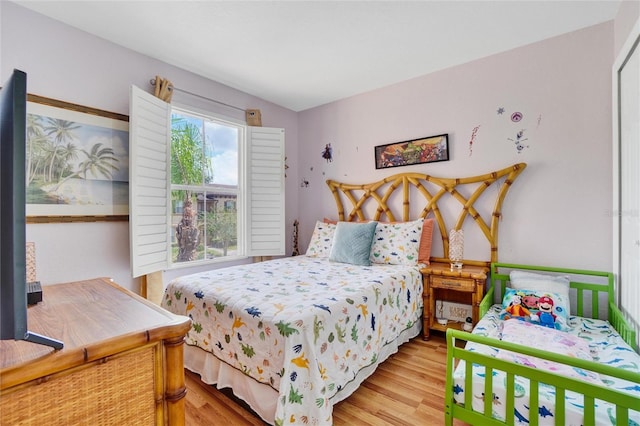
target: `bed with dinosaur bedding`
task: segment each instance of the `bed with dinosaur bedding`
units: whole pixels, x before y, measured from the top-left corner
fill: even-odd
[[[161,305],[174,313],[190,316],[193,326],[186,337],[185,367],[199,374],[203,381],[221,388],[229,387],[269,424],[332,424],[333,406],[351,394],[386,359],[398,350],[399,345],[420,334],[422,322],[422,268],[430,261],[443,260],[448,248],[448,229],[472,226],[497,257],[498,228],[502,203],[515,178],[525,169],[521,163],[484,175],[462,178],[443,178],[417,173],[401,173],[370,184],[351,184],[327,181],[337,205],[337,220],[317,220],[307,252],[303,255],[220,269],[184,276],[169,282]]]
[[[537,266],[494,263],[491,268],[489,289],[480,307],[482,318],[471,334],[452,330],[447,331],[447,351],[446,424],[451,425],[455,417],[471,424],[494,425],[530,424],[536,425],[640,425],[640,356],[636,351],[636,334],[614,302],[614,275],[608,272]]]

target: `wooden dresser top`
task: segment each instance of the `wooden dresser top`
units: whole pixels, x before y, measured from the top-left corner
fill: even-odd
[[[12,375],[21,368],[36,369],[39,363],[57,366],[59,371],[99,359],[147,343],[165,339],[182,338],[190,328],[190,318],[175,315],[112,282],[106,278],[97,278],[89,280],[62,284],[43,286],[43,301],[28,308],[28,330],[64,342],[64,348],[57,351],[50,347],[23,341],[0,341],[0,384],[3,389],[8,375]],[[49,375],[56,371],[48,371]]]

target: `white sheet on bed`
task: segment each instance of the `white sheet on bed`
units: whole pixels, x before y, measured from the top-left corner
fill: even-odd
[[[628,346],[616,331],[605,321],[589,319],[573,316],[569,319],[570,329],[568,334],[582,338],[587,342],[594,361],[635,372],[640,372],[640,356]],[[516,375],[515,382],[515,406],[514,410],[515,424],[528,424],[530,416],[529,409],[529,381]],[[535,415],[539,417],[539,425],[555,425],[555,388],[541,383],[539,389],[539,406]],[[502,306],[495,304],[473,329],[474,334],[500,339],[503,321],[499,319]],[[505,386],[506,374],[501,371],[494,371],[493,384],[493,416],[501,421],[505,420],[506,391]],[[567,391],[565,399],[566,424],[578,426],[583,425],[583,397],[573,392]],[[473,410],[484,412],[484,383],[485,369],[479,365],[473,364],[473,396],[472,400]],[[640,384],[630,382],[606,376],[599,376],[599,381],[606,386],[640,397]],[[614,406],[603,401],[596,401],[596,425],[616,425]],[[460,361],[454,373],[454,398],[457,403],[464,404],[465,386],[464,382],[465,370],[465,361]],[[465,349],[496,357],[499,351],[487,346],[469,342]],[[630,424],[640,424],[640,411],[631,411],[630,416]],[[542,364],[523,356],[519,363],[531,366]],[[581,371],[577,368],[572,376],[576,379]],[[535,342],[531,341],[532,345],[539,346]]]
[[[168,285],[162,306],[175,313],[191,316],[193,323],[185,342],[209,352],[222,361],[260,382],[276,388],[279,394],[274,421],[288,423],[331,424],[333,396],[355,378],[359,371],[376,363],[385,347],[393,343],[402,332],[420,323],[422,311],[422,281],[419,267],[389,265],[357,266],[304,256],[300,256],[195,274],[177,279]]]

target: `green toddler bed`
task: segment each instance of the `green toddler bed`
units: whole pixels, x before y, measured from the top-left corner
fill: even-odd
[[[471,334],[451,329],[447,331],[447,376],[445,402],[446,425],[452,425],[454,418],[476,425],[636,425],[640,423],[640,359],[636,346],[636,334],[614,302],[614,274],[606,272],[500,263],[491,263],[490,287],[480,306],[481,319]],[[506,304],[509,295],[516,299],[520,309],[525,308],[524,316],[509,319],[513,302]],[[549,312],[550,324],[545,324],[540,314],[554,299],[556,303]],[[556,281],[565,280],[569,302],[563,306],[563,284]],[[541,289],[525,289],[521,285],[535,287],[540,280],[545,282]]]

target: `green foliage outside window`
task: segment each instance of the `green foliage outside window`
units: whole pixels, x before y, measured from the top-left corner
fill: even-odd
[[[200,129],[194,124],[178,118],[172,118],[171,148],[171,184],[186,185],[202,185],[205,163],[203,149],[203,138]],[[199,241],[199,234],[197,219],[197,209],[193,205],[192,191],[188,189],[184,191],[172,191],[172,196],[184,195],[182,218],[176,227],[176,236],[178,247],[177,262],[192,261],[196,259],[196,254]]]
[[[235,195],[225,193],[224,198],[231,197],[235,199],[225,201],[223,206],[216,195],[217,186],[213,184],[213,163],[206,153],[212,150],[212,135],[207,133],[207,122],[193,117],[174,114],[172,118],[171,153],[172,215],[181,215],[180,220],[175,226],[175,242],[172,248],[172,259],[176,262],[187,262],[208,259],[233,254],[237,248],[237,216]]]

